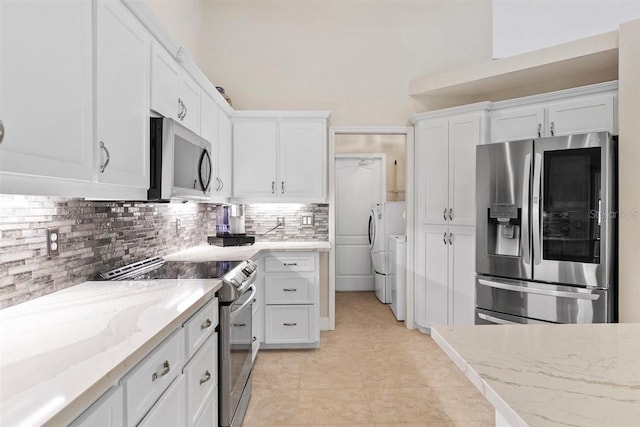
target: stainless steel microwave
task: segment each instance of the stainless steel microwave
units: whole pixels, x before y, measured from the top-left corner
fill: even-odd
[[[212,173],[211,144],[207,141],[172,119],[166,118],[150,118],[150,184],[148,192],[148,200],[168,200],[172,199],[193,200],[208,200],[211,194],[210,185]]]

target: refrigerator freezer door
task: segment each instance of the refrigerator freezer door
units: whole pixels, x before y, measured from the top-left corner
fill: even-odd
[[[614,321],[613,303],[610,291],[606,290],[593,290],[582,288],[506,279],[477,275],[476,280],[476,308],[526,318],[555,323],[602,323]]]
[[[476,167],[476,269],[478,273],[523,279],[532,279],[530,236],[530,192],[533,140],[510,142],[477,146]]]
[[[609,288],[614,284],[616,203],[615,198],[615,142],[607,132],[538,139],[534,141],[535,161],[532,219],[534,251],[533,279],[546,282],[602,288]]]

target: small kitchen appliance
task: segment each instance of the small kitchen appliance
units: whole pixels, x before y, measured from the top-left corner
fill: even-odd
[[[233,204],[229,205],[218,205],[216,209],[216,236],[211,236],[207,239],[209,243],[218,246],[231,246],[250,245],[255,243],[255,237],[246,234],[245,227],[245,210],[243,204]]]

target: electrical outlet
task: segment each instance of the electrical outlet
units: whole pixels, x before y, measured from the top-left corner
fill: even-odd
[[[59,253],[59,246],[60,240],[59,236],[60,236],[57,228],[48,228],[47,231],[47,252],[48,256],[57,256]]]
[[[301,215],[301,218],[300,225],[304,227],[313,227],[314,225],[314,218],[312,214],[308,214],[310,215]]]
[[[285,217],[283,216],[281,217],[277,217],[277,226],[285,227]]]

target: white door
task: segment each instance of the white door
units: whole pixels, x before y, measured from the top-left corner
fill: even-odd
[[[447,220],[445,212],[448,208],[448,189],[447,185],[448,175],[448,143],[449,135],[448,120],[442,119],[440,120],[428,120],[419,123],[416,144],[416,150],[415,169],[417,177],[416,186],[418,190],[418,196],[417,200],[419,212],[419,219],[421,223],[432,224],[445,224]]]
[[[362,291],[375,289],[368,235],[369,217],[372,205],[384,201],[386,188],[384,169],[384,155],[372,155],[368,154],[363,157],[356,155],[336,155],[336,162],[336,291]]]
[[[420,326],[429,327],[436,325],[448,325],[448,250],[449,246],[448,237],[448,228],[444,226],[427,226],[422,233],[421,240],[423,247],[419,248],[417,266],[422,266],[421,275],[416,282],[416,286],[424,287],[424,290],[417,290],[415,295],[420,295],[422,299],[416,301],[416,321]]]
[[[97,101],[97,125],[96,158],[98,181],[141,188],[145,189],[149,187],[149,121],[150,37],[144,28],[125,6],[121,2],[102,1],[98,3],[97,20],[97,67],[96,71]]]
[[[292,119],[281,121],[279,129],[279,173],[277,187],[278,198],[289,198],[322,199],[324,195],[323,191],[325,162],[318,160],[326,158],[326,122],[322,120],[311,120]]]
[[[531,106],[529,107],[519,107],[495,111],[491,113],[491,142],[495,143],[537,138],[543,136],[545,131],[543,127],[544,121],[544,108],[541,106]]]
[[[4,1],[0,2],[0,117],[5,129],[4,141],[0,145],[0,171],[91,181],[93,177],[92,72],[92,7],[89,1]]]
[[[448,216],[451,225],[475,225],[475,162],[476,146],[480,141],[480,116],[475,114],[451,118],[449,124],[449,186],[448,191],[449,209]]]
[[[449,324],[454,325],[474,325],[475,298],[475,252],[474,227],[451,227],[449,231],[448,241],[449,245]]]
[[[234,197],[241,198],[271,199],[276,197],[277,125],[276,121],[271,119],[237,119],[233,125],[233,189]]]

